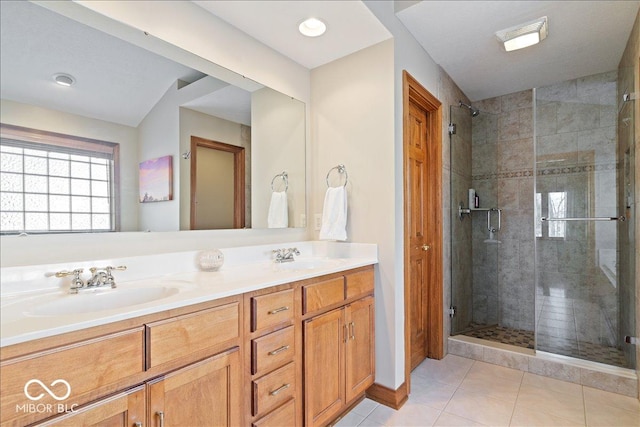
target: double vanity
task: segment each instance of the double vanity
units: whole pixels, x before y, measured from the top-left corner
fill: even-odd
[[[299,242],[286,244],[225,249],[225,265],[216,273],[196,270],[197,251],[99,261],[100,265],[127,266],[126,271],[113,271],[116,288],[88,290],[69,295],[72,278],[55,278],[55,272],[92,267],[95,263],[2,268],[1,326],[1,425],[21,425],[208,426],[316,426],[329,424],[361,398],[374,380],[374,266],[377,262],[377,245],[324,242]],[[296,247],[302,254],[291,262],[274,262],[271,251],[283,247]]]

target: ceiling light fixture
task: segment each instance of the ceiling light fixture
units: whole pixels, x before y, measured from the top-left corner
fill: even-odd
[[[53,80],[58,84],[62,86],[68,87],[72,86],[75,82],[75,78],[71,75],[62,73],[58,73],[53,75]]]
[[[507,52],[525,48],[536,44],[545,39],[548,33],[548,22],[546,16],[533,21],[531,21],[520,25],[496,32],[497,39],[503,43],[504,47]]]
[[[315,37],[320,36],[325,33],[326,29],[326,24],[319,19],[315,18],[308,18],[299,25],[299,31],[304,35],[310,37]]]

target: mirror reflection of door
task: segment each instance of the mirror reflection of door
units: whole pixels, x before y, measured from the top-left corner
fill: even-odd
[[[214,229],[245,228],[245,194],[244,190],[245,162],[245,148],[192,136],[191,141],[191,230]]]

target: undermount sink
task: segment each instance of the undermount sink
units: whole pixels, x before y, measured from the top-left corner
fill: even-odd
[[[289,270],[293,271],[306,270],[311,270],[320,268],[324,268],[336,263],[336,260],[318,259],[310,259],[308,260],[297,260],[290,262],[276,264],[276,269],[281,270]]]
[[[136,288],[121,289],[123,288],[98,290],[91,292],[86,291],[76,294],[67,294],[57,297],[52,301],[45,302],[41,304],[35,304],[32,309],[24,314],[32,316],[55,316],[79,314],[102,311],[132,306],[142,304],[161,299],[177,294],[181,290],[177,287],[164,286],[160,287]]]

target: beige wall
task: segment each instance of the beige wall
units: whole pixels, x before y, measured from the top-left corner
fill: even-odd
[[[396,310],[403,294],[397,292],[403,285],[395,280],[395,271],[402,266],[395,263],[395,252],[399,249],[395,229],[395,205],[397,201],[395,190],[396,169],[394,165],[394,98],[393,41],[386,41],[313,70],[311,76],[312,99],[311,106],[311,133],[313,142],[310,155],[311,165],[310,173],[311,179],[310,215],[321,214],[326,187],[325,177],[330,168],[344,163],[348,174],[348,241],[379,244],[379,266],[376,276],[376,382],[389,387],[398,387],[394,375],[394,350],[402,343],[403,335],[396,332],[398,323],[402,324],[401,311]]]

